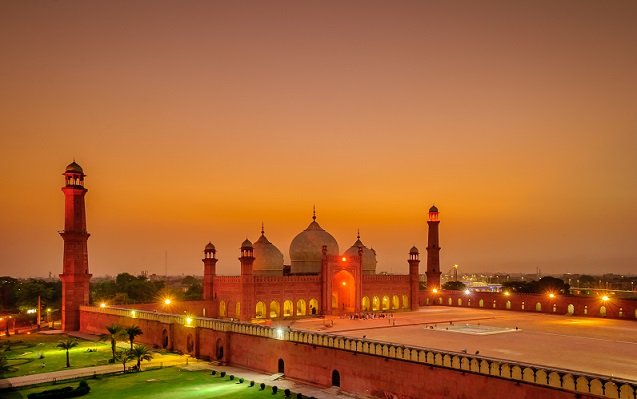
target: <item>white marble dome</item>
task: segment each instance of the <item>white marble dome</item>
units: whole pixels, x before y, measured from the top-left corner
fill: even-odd
[[[333,236],[319,226],[313,215],[313,220],[305,230],[297,235],[291,242],[289,251],[291,263],[291,273],[320,273],[321,269],[322,253],[323,244],[327,246],[327,254],[336,256],[340,254],[337,242]]]
[[[259,238],[253,245],[253,255],[255,259],[253,265],[253,274],[258,275],[283,275],[284,260],[282,252],[265,237],[263,229]]]
[[[356,242],[343,254],[346,256],[358,256],[358,252],[360,247],[362,250],[362,274],[376,274],[376,264],[377,266],[376,254],[374,250],[366,247],[360,239],[359,235]]]

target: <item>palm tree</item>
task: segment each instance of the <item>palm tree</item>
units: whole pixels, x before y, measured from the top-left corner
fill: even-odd
[[[131,325],[125,329],[125,331],[128,336],[130,343],[131,348],[129,349],[133,350],[133,344],[136,336],[143,335],[143,333],[140,327],[136,325]]]
[[[126,333],[122,327],[116,324],[111,325],[106,327],[108,334],[101,335],[100,339],[106,341],[110,340],[112,353],[113,362],[115,361],[116,345],[117,341],[125,337]]]
[[[66,367],[69,368],[70,366],[69,349],[70,349],[78,345],[78,343],[77,339],[76,339],[68,337],[64,340],[60,341],[57,345],[57,347],[63,350],[66,350]]]
[[[137,358],[137,369],[141,372],[141,362],[144,360],[149,361],[153,358],[152,351],[146,346],[142,344],[138,344],[134,346],[134,347],[131,353],[136,360]]]
[[[125,374],[126,371],[126,363],[130,360],[134,359],[134,357],[131,351],[129,350],[122,349],[122,350],[117,351],[115,355],[115,360],[119,362],[123,365],[123,370]]]

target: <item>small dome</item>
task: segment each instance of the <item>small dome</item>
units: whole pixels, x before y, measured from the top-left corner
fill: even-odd
[[[211,252],[216,251],[216,249],[214,245],[210,242],[205,246],[204,252]]]
[[[266,238],[263,231],[258,240],[254,244],[254,250],[253,255],[255,258],[253,265],[253,273],[256,275],[283,275],[284,259],[282,252]]]
[[[65,173],[76,173],[83,174],[83,170],[81,166],[74,161],[71,164],[67,165],[66,170],[65,168]]]
[[[251,242],[246,238],[242,244],[241,243],[241,248],[253,248],[253,246]]]
[[[437,207],[434,204],[429,210],[429,212],[439,212]]]
[[[411,248],[409,253],[412,254],[419,254],[419,252],[417,248],[417,247],[414,246]]]
[[[366,247],[362,242],[358,236],[356,242],[343,254],[348,257],[354,256],[358,256],[359,248],[362,249],[362,270],[363,274],[376,274],[376,263],[377,265],[376,255],[375,251]]]
[[[307,228],[296,236],[291,242],[289,251],[291,263],[291,269],[292,273],[318,273],[321,271],[322,257],[322,249],[323,245],[327,246],[327,254],[335,256],[339,254],[338,244],[334,237],[323,229],[320,226],[316,221],[314,216],[312,221]]]

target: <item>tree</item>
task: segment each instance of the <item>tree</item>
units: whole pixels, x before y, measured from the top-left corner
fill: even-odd
[[[78,343],[77,339],[76,339],[68,337],[64,340],[60,341],[57,345],[57,347],[63,350],[66,350],[66,367],[69,368],[70,366],[69,350],[74,347],[78,345]]]
[[[550,292],[559,293],[567,296],[570,292],[570,286],[564,282],[564,280],[550,276],[546,276],[541,278],[538,282],[538,293]]]
[[[149,361],[153,359],[152,351],[146,346],[142,344],[138,344],[134,346],[134,347],[131,353],[133,358],[137,360],[137,369],[141,372],[141,362],[144,360]]]
[[[126,333],[122,327],[116,324],[111,325],[106,327],[107,332],[109,333],[101,335],[100,339],[105,341],[110,340],[111,345],[112,355],[113,361],[115,361],[116,348],[116,344],[118,340],[123,339],[126,335]]]
[[[462,290],[462,291],[466,289],[466,285],[463,282],[459,281],[448,281],[443,284],[441,288],[444,290],[454,290],[459,291],[457,290]]]
[[[133,350],[133,344],[136,336],[143,335],[143,332],[139,326],[135,325],[131,325],[125,329],[125,331],[128,336],[130,343],[131,350]]]
[[[122,349],[122,350],[117,351],[115,355],[115,360],[119,362],[123,365],[123,371],[126,372],[126,363],[130,360],[134,359],[132,352],[129,350]]]

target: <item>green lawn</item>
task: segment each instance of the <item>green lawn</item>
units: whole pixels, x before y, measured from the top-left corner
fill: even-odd
[[[229,381],[229,375],[222,378],[218,374],[212,377],[209,370],[199,371],[188,371],[178,367],[166,367],[164,368],[86,380],[91,388],[91,392],[82,398],[93,399],[100,399],[123,398],[132,399],[151,398],[156,399],[193,398],[234,398],[245,399],[284,398],[283,390],[279,390],[274,396],[269,386],[262,392],[257,384],[250,388],[248,380],[238,384],[238,375],[234,381]],[[2,397],[8,399],[18,399],[27,398],[27,393],[38,392],[54,387],[59,388],[69,385],[76,387],[78,382],[65,384],[61,383],[54,386],[32,388],[9,392],[2,392]],[[296,394],[292,393],[291,398],[295,398]]]
[[[7,356],[8,364],[15,370],[1,375],[0,378],[6,378],[62,370],[66,369],[66,352],[56,347],[59,341],[67,338],[67,335],[57,334],[53,335],[41,334],[23,334],[0,339],[0,352]],[[107,364],[108,360],[111,356],[110,343],[106,342],[95,342],[78,340],[79,345],[69,350],[70,356],[71,369]],[[88,349],[97,351],[89,353]]]

